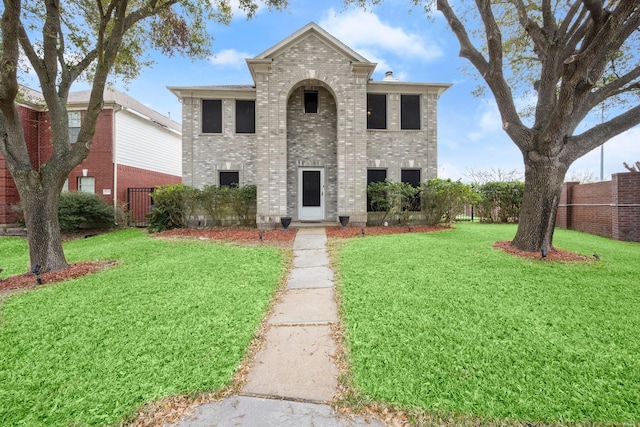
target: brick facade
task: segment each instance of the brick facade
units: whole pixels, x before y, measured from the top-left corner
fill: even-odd
[[[199,187],[208,184],[217,184],[219,170],[234,170],[239,172],[241,185],[253,184],[257,185],[257,223],[260,228],[274,227],[282,216],[291,216],[294,221],[302,219],[300,174],[303,169],[313,168],[322,172],[323,221],[338,221],[338,215],[350,215],[351,225],[363,225],[367,221],[366,202],[367,168],[387,168],[388,177],[399,181],[401,168],[421,169],[421,180],[437,177],[437,99],[451,85],[389,81],[374,82],[369,79],[376,65],[368,61],[312,23],[299,30],[286,39],[247,62],[254,80],[254,85],[178,87],[170,88],[183,102],[183,183]],[[387,93],[387,130],[367,130],[367,93]],[[402,94],[420,95],[421,130],[400,130],[400,98]],[[236,99],[255,99],[255,134],[236,134],[234,128],[234,104]],[[206,99],[222,99],[222,134],[202,134],[202,101]],[[318,91],[318,114],[305,114],[304,109],[304,91]]]
[[[115,151],[117,142],[113,132],[117,124],[116,113],[119,105],[111,105],[102,110],[97,121],[90,154],[83,162],[72,170],[68,178],[68,191],[77,191],[80,177],[94,177],[94,192],[102,197],[110,204],[126,206],[126,187],[153,187],[157,185],[181,183],[181,176],[169,174],[118,164],[116,168]],[[54,155],[51,140],[50,118],[46,111],[40,111],[41,106],[17,106],[21,117],[30,160],[33,165],[42,165]],[[19,196],[14,182],[6,167],[4,159],[0,153],[0,224],[13,224],[18,217],[13,207],[19,202]],[[125,100],[129,99],[122,94],[117,94]],[[141,157],[146,153],[140,152]],[[79,110],[75,104],[74,109]]]
[[[612,181],[583,184],[572,182],[564,183],[557,215],[556,226],[590,233],[613,238],[617,240],[633,241],[640,242],[640,173],[621,173],[612,175]]]

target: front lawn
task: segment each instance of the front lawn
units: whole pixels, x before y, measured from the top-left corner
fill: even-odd
[[[102,272],[62,283],[47,286],[0,301],[0,425],[55,426],[112,424],[126,417],[146,402],[170,395],[191,394],[218,389],[228,384],[258,326],[285,271],[283,255],[275,248],[252,248],[189,240],[173,241],[152,238],[137,229],[118,232],[65,243],[65,250],[69,261],[118,259],[120,264]],[[2,275],[23,273],[27,268],[26,245],[20,239],[1,238],[0,251],[5,270]]]
[[[637,424],[640,420],[640,244],[619,242],[576,232],[556,230],[555,246],[590,256],[597,252],[602,260],[577,263],[546,262],[521,259],[491,248],[495,241],[512,239],[516,226],[503,225],[458,224],[454,230],[425,234],[411,234],[353,239],[337,246],[336,270],[354,382],[361,395],[413,411],[417,408],[437,417],[457,416],[472,422],[499,422]]]

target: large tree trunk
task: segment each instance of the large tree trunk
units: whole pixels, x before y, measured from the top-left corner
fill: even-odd
[[[532,252],[547,251],[552,248],[553,236],[560,196],[565,175],[568,168],[559,158],[536,156],[536,160],[532,160],[530,155],[525,155],[525,186],[523,203],[520,214],[517,232],[511,244],[518,249]]]
[[[43,179],[40,173],[33,171],[26,176],[20,176],[14,179],[20,195],[21,202],[23,207],[27,231],[31,271],[38,264],[40,272],[56,271],[68,267],[63,248],[58,216],[59,197],[62,185],[57,183],[58,179]]]

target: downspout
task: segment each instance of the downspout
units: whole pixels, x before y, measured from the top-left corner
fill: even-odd
[[[117,155],[116,150],[117,150],[116,127],[116,121],[117,113],[122,110],[122,106],[116,104],[113,109],[112,132],[112,149],[113,171],[113,202],[115,225],[118,225],[117,221],[118,207],[118,170]]]

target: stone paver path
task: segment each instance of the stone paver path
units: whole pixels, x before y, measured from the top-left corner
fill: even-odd
[[[330,323],[337,322],[337,312],[333,287],[333,274],[326,251],[326,234],[324,228],[300,229],[294,243],[294,266],[288,278],[287,289],[283,296],[282,301],[274,307],[274,313],[268,322],[270,327],[267,333],[265,347],[257,354],[242,392],[249,395],[268,396],[322,402],[330,402],[336,392],[338,371],[333,356],[337,348],[331,334]]]
[[[233,426],[283,426],[350,427],[385,426],[380,421],[358,417],[346,417],[336,413],[328,404],[336,393],[338,371],[335,361],[336,346],[331,331],[331,324],[338,321],[334,287],[334,278],[326,248],[326,234],[324,228],[303,228],[298,231],[294,244],[294,256],[293,267],[287,281],[287,288],[268,321],[268,327],[263,348],[256,354],[240,396],[233,396],[218,402],[201,405],[194,414],[180,421],[178,427]]]

